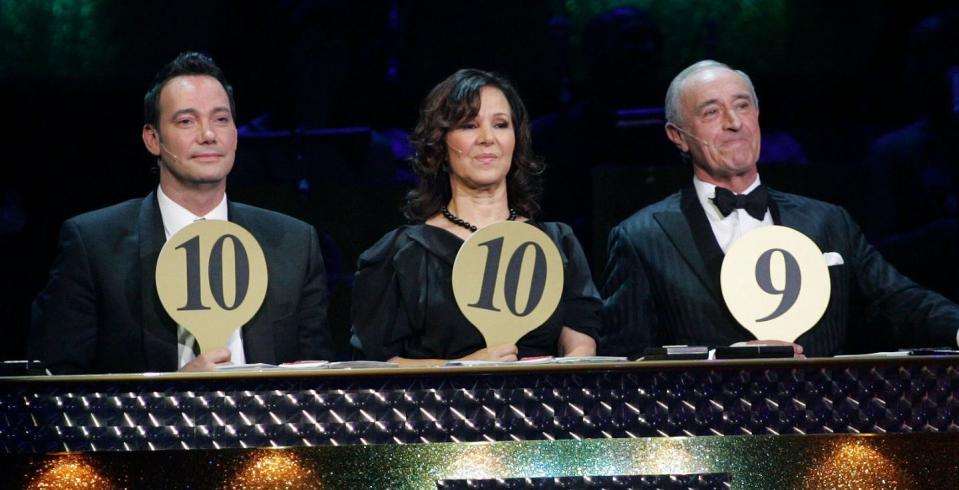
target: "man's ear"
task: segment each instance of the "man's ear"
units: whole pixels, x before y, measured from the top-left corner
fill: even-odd
[[[668,138],[681,152],[685,153],[689,151],[689,147],[686,141],[686,137],[672,122],[667,122],[664,128]]]
[[[142,131],[142,137],[144,145],[149,152],[155,156],[159,157],[161,152],[158,132],[156,130],[151,124],[144,124]]]

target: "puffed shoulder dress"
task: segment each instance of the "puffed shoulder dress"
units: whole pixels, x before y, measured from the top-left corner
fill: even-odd
[[[469,322],[456,305],[451,284],[452,269],[458,250],[465,241],[446,230],[426,224],[418,224],[401,227],[388,233],[359,257],[352,298],[352,342],[358,356],[372,360],[387,360],[395,356],[416,359],[457,359],[487,346],[481,333]],[[601,326],[600,312],[602,304],[580,245],[569,226],[562,223],[544,222],[528,222],[546,233],[558,247],[564,267],[564,286],[561,301],[555,312],[544,324],[529,332],[517,342],[520,357],[558,355],[558,341],[562,327],[566,326],[597,339]]]

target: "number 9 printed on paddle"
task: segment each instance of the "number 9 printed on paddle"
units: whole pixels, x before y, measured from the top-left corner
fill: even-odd
[[[822,252],[812,240],[798,231],[784,226],[768,226],[751,231],[737,240],[724,256],[721,272],[721,284],[723,299],[734,318],[758,339],[793,341],[816,324],[824,313],[829,302],[831,285],[828,269]]]

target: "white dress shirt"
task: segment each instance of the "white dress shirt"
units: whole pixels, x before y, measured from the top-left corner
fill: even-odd
[[[205,219],[228,221],[227,199],[225,195],[220,203],[212,210],[204,216],[196,216],[164,194],[162,188],[158,186],[157,191],[157,198],[164,229],[165,236],[167,240],[183,228],[198,220]],[[178,367],[181,368],[195,358],[193,347],[195,343],[195,338],[181,326],[178,325]],[[245,364],[245,357],[240,329],[236,329],[228,340],[228,348],[231,353],[231,363],[236,364]]]
[[[755,219],[744,209],[736,209],[724,218],[712,199],[715,195],[716,186],[701,180],[694,176],[693,181],[698,199],[704,210],[714,235],[721,249],[725,253],[739,237],[757,228],[775,224],[768,207],[762,221]],[[747,194],[758,187],[761,183],[758,174],[756,180],[741,194]]]

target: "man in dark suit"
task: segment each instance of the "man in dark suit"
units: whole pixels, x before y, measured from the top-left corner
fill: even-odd
[[[237,143],[233,94],[222,72],[208,56],[186,52],[160,70],[144,99],[145,121],[142,132],[144,145],[158,159],[159,187],[145,198],[128,201],[66,220],[61,230],[59,249],[49,282],[34,302],[30,353],[55,373],[81,373],[208,370],[225,363],[276,363],[305,359],[328,359],[333,355],[326,317],[327,296],[324,266],[315,229],[310,225],[285,215],[229,201],[226,197],[226,179],[233,165]],[[254,317],[232,336],[226,348],[194,354],[195,339],[164,311],[156,291],[155,272],[158,256],[167,238],[197,219],[226,219],[247,229],[258,240],[266,258],[269,277],[266,298]]]
[[[759,227],[777,224],[793,228],[810,237],[825,254],[833,290],[827,310],[818,323],[795,341],[794,351],[814,357],[897,346],[957,346],[959,307],[938,294],[921,288],[890,266],[865,239],[848,214],[838,206],[762,187],[756,165],[760,151],[759,105],[752,83],[745,73],[708,59],[688,67],[673,79],[666,96],[667,136],[693,165],[693,181],[677,193],[632,215],[611,231],[604,294],[606,298],[603,350],[608,354],[639,356],[646,347],[677,344],[718,346],[741,342],[763,342],[737,323],[723,302],[719,277],[724,254],[739,236]]]

